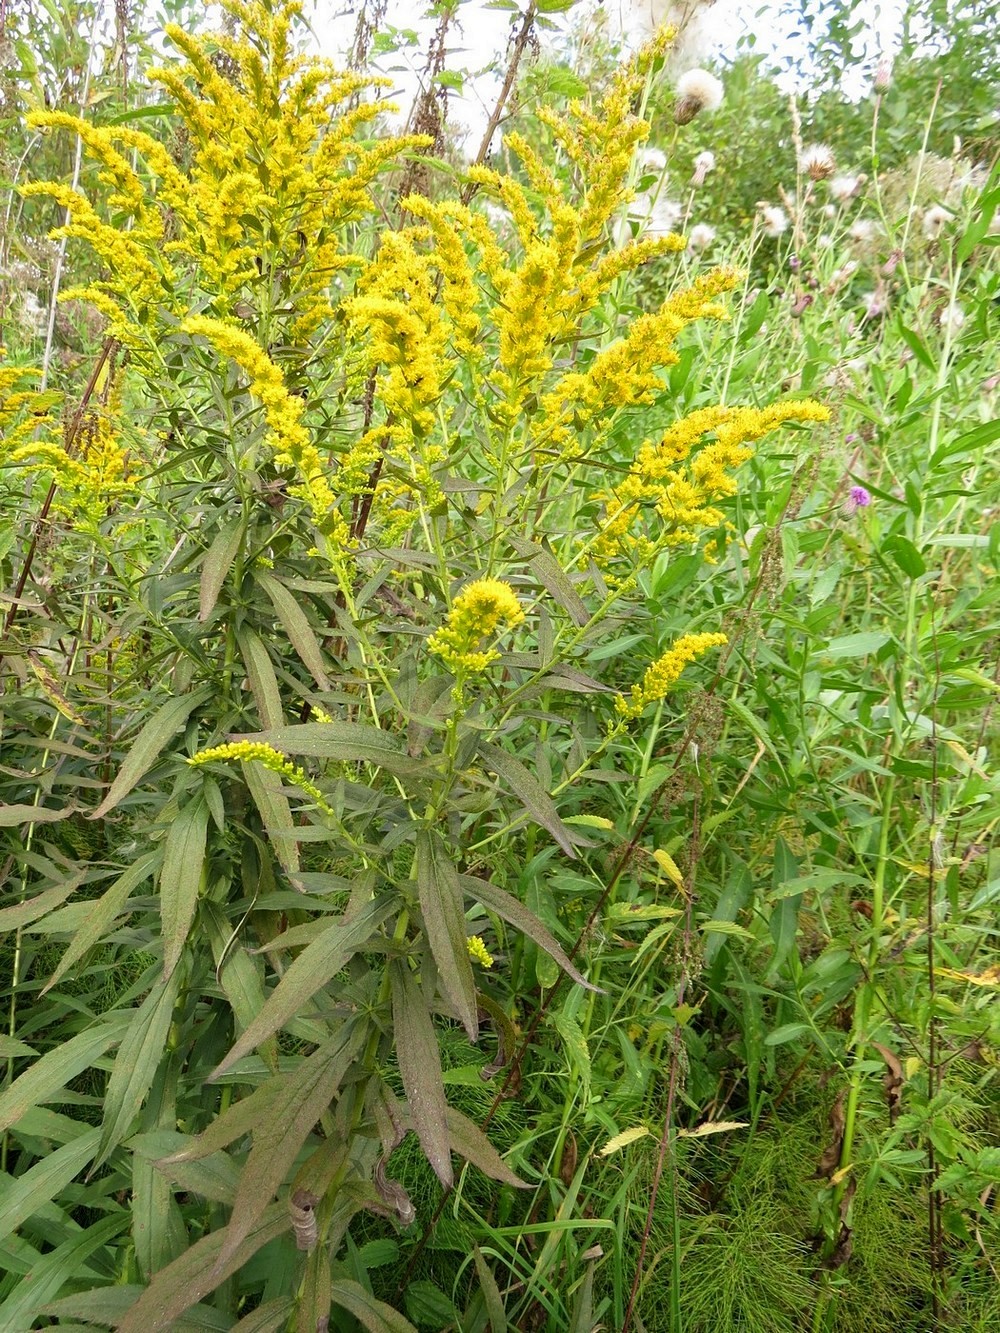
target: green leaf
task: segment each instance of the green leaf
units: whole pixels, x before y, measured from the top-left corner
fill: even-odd
[[[478,1246],[474,1246],[473,1255],[483,1300],[490,1325],[490,1333],[507,1333],[508,1324],[499,1287]]]
[[[806,1023],[794,1022],[779,1027],[770,1032],[764,1039],[764,1045],[771,1047],[776,1046],[790,1042],[811,1031],[810,1025]]]
[[[133,891],[154,872],[161,859],[162,853],[158,848],[124,871],[99,899],[90,902],[86,919],[69,943],[53,975],[43,988],[41,994],[45,995],[89,949],[95,945],[119,914]]]
[[[85,877],[86,867],[69,878],[62,884],[44,891],[35,897],[0,911],[0,932],[15,930],[44,916],[50,911],[62,904],[74,891]]]
[[[393,959],[389,965],[391,986],[395,1049],[413,1126],[426,1156],[443,1186],[450,1189],[454,1180],[450,1154],[450,1138],[438,1043],[425,999],[405,959]]]
[[[281,775],[254,760],[241,765],[247,786],[257,807],[268,836],[268,841],[293,887],[299,888],[298,874],[300,869],[298,845],[294,838],[295,826],[289,802],[283,790],[284,783]]]
[[[292,592],[274,576],[263,571],[257,571],[255,575],[256,580],[268,596],[291,644],[321,690],[330,690],[330,684],[324,665],[320,646],[304,612]]]
[[[0,1328],[6,1333],[22,1333],[33,1326],[41,1307],[54,1298],[65,1284],[72,1281],[84,1268],[91,1255],[129,1227],[129,1214],[123,1211],[93,1223],[44,1255],[0,1305]]]
[[[817,649],[815,655],[821,657],[839,659],[854,659],[863,657],[876,652],[890,640],[891,634],[887,631],[874,630],[854,633],[834,638]]]
[[[578,984],[595,993],[602,993],[600,989],[585,980],[547,928],[540,920],[513,896],[490,882],[472,876],[460,875],[462,891],[530,938],[546,953]]]
[[[116,1011],[45,1054],[0,1094],[0,1133],[16,1123],[28,1109],[51,1099],[82,1071],[90,1067],[109,1047],[122,1039],[133,1017],[132,1013]]]
[[[247,627],[242,627],[236,635],[260,719],[266,728],[280,728],[284,721],[279,687],[272,663],[265,644],[255,632]]]
[[[886,539],[882,546],[882,554],[890,556],[904,573],[911,578],[917,578],[926,573],[926,564],[915,544],[903,535],[893,535]]]
[[[227,575],[240,546],[243,533],[243,518],[236,518],[221,527],[206,554],[203,562],[200,581],[199,620],[203,623],[208,620],[215,606]]]
[[[394,908],[397,901],[394,895],[385,895],[371,900],[350,917],[339,918],[325,928],[318,938],[306,947],[290,966],[260,1012],[210,1077],[216,1079],[226,1072],[236,1061],[262,1043],[294,1016],[298,1015],[307,1001],[337,973],[369,942],[377,929]]]
[[[170,825],[164,844],[163,860],[159,878],[159,892],[164,950],[164,978],[171,978],[181,956],[194,918],[204,865],[208,819],[208,806],[200,797],[196,797],[185,805]]]
[[[590,613],[577,591],[570,577],[562,567],[551,551],[536,543],[518,537],[508,537],[509,542],[520,557],[527,558],[541,584],[552,597],[557,606],[565,610],[578,628],[586,625],[591,618]]]
[[[177,1259],[156,1274],[147,1288],[118,1324],[117,1333],[167,1333],[174,1328],[177,1317],[248,1262],[262,1247],[291,1227],[286,1205],[281,1203],[265,1208],[257,1224],[225,1261],[221,1262],[220,1255],[226,1241],[228,1228],[214,1231],[197,1241]]]
[[[48,1154],[28,1170],[12,1180],[8,1177],[0,1177],[0,1239],[4,1239],[47,1203],[55,1199],[60,1192],[92,1159],[97,1148],[99,1132],[96,1128],[87,1128],[75,1139]]]
[[[103,801],[88,818],[100,819],[117,806],[120,802],[142,779],[158,758],[166,745],[175,735],[193,711],[209,699],[212,693],[212,687],[205,685],[189,694],[171,698],[153,715],[132,742],[127,756]]]
[[[177,1155],[182,1154],[191,1141],[189,1136],[167,1129],[161,1129],[135,1135],[129,1140],[128,1147],[136,1154],[152,1162],[160,1173],[183,1190],[215,1202],[231,1205],[235,1197],[239,1181],[239,1168],[225,1152],[216,1151],[197,1161],[179,1160]]]
[[[424,765],[407,754],[401,741],[394,736],[373,726],[359,723],[333,721],[328,723],[309,723],[293,725],[245,735],[234,735],[229,738],[234,741],[247,740],[263,742],[288,755],[324,758],[340,761],[369,763],[399,776],[406,776],[422,770]]]
[[[335,1036],[301,1062],[272,1100],[267,1114],[256,1123],[253,1130],[253,1146],[241,1173],[224,1244],[219,1254],[218,1265],[225,1266],[255,1228],[269,1202],[286,1179],[303,1145],[319,1119],[334,1099],[347,1072],[359,1051],[367,1031],[365,1023],[353,1021],[345,1024]]]
[[[467,1117],[452,1107],[446,1107],[447,1124],[452,1150],[474,1165],[486,1175],[493,1179],[517,1188],[532,1188],[529,1184],[519,1178],[507,1165],[484,1133]]]
[[[333,1302],[351,1313],[369,1333],[417,1333],[416,1328],[404,1316],[387,1304],[377,1299],[357,1282],[345,1279],[338,1279],[331,1282],[330,1293]]]
[[[95,1167],[101,1165],[120,1142],[127,1136],[149,1090],[157,1069],[164,1057],[167,1039],[180,984],[180,973],[176,972],[155,985],[137,1011],[129,1011],[130,1025],[121,1043],[105,1094],[100,1150]]]
[[[579,1023],[562,1011],[553,1017],[553,1024],[562,1039],[568,1058],[569,1069],[579,1078],[583,1090],[584,1100],[588,1100],[591,1077],[591,1060],[587,1042]]]
[[[425,1279],[407,1282],[404,1297],[407,1313],[422,1327],[437,1329],[456,1326],[458,1313],[452,1302],[436,1284]]]
[[[522,803],[526,811],[534,821],[547,830],[566,854],[571,857],[576,857],[573,835],[560,819],[554,802],[538,781],[522,763],[498,747],[483,743],[479,748],[479,753],[487,767],[497,774]],[[587,845],[584,839],[576,838],[583,845]]]
[[[0,827],[18,827],[24,824],[36,824],[57,822],[71,815],[77,807],[72,806],[59,809],[49,809],[41,806],[25,804],[0,804]]]
[[[294,1308],[295,1304],[293,1297],[282,1297],[263,1304],[232,1326],[230,1333],[281,1333],[288,1327],[288,1320]]]
[[[440,836],[432,829],[420,829],[416,841],[416,875],[421,912],[425,929],[443,986],[472,1042],[478,1038],[478,1023],[475,987],[468,950],[464,907],[458,873]]]

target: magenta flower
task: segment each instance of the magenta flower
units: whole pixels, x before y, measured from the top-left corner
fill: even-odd
[[[855,485],[850,488],[844,507],[846,513],[850,516],[854,515],[859,509],[868,507],[871,503],[871,496],[869,491],[861,485]]]

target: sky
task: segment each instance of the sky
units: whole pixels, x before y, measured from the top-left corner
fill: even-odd
[[[733,56],[740,34],[755,32],[758,50],[780,57],[795,54],[795,44],[785,36],[787,25],[776,20],[777,0],[720,0],[702,10],[703,49]],[[451,69],[484,70],[505,50],[517,13],[497,7],[488,0],[462,0],[458,24],[451,33],[449,63]],[[397,101],[408,107],[419,85],[426,40],[434,23],[421,17],[428,5],[422,0],[388,0],[386,23],[399,32],[400,49],[380,57],[380,68],[398,82]],[[357,4],[342,0],[307,0],[304,15],[314,31],[319,51],[337,60],[349,50],[354,36]],[[463,90],[450,93],[450,121],[465,130],[467,151],[475,152],[500,85],[496,73],[486,73],[466,81]],[[605,0],[601,8],[612,30],[623,34],[628,45],[638,45],[667,8],[665,0]],[[866,26],[865,53],[870,61],[891,48],[893,24],[903,0],[855,0],[854,13]],[[870,75],[859,68],[847,72],[844,83],[847,96],[860,96],[866,90]],[[584,0],[568,15],[551,16],[558,30],[578,21],[587,8],[596,8],[596,0]],[[794,74],[782,80],[788,91],[794,91]],[[408,32],[417,37],[411,44],[403,34]]]

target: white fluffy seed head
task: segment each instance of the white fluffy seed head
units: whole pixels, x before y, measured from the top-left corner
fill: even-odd
[[[857,176],[847,175],[838,175],[829,180],[829,189],[832,197],[839,204],[845,204],[857,195],[860,187],[860,181]]]
[[[952,301],[941,311],[939,320],[942,331],[953,335],[959,333],[965,322],[965,315],[960,305]]]
[[[800,159],[800,169],[809,175],[811,179],[818,181],[829,178],[837,167],[833,151],[828,146],[821,144],[811,144],[803,149]]]
[[[783,208],[779,206],[763,205],[759,208],[762,222],[762,228],[766,236],[776,238],[787,230],[789,225],[789,219]]]
[[[922,221],[922,228],[925,236],[929,239],[937,237],[947,223],[952,220],[952,214],[946,209],[938,204],[927,209],[924,213]]]
[[[716,229],[709,224],[699,223],[692,227],[688,233],[688,243],[693,250],[700,252],[705,250],[714,242],[716,235]]]
[[[677,97],[674,109],[674,117],[677,124],[685,124],[692,120],[701,110],[714,111],[721,105],[724,95],[723,85],[716,76],[703,69],[692,69],[682,74],[677,83],[676,90]]]

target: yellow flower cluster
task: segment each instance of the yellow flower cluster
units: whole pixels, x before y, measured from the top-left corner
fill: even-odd
[[[626,476],[614,488],[594,496],[606,507],[601,529],[593,548],[596,561],[605,567],[621,556],[644,563],[661,547],[692,543],[706,530],[717,528],[725,519],[717,501],[736,492],[736,483],[731,473],[753,454],[749,444],[786,421],[821,422],[829,417],[828,409],[810,399],[773,405],[764,409],[712,407],[698,409],[669,428],[657,443],[644,442]],[[716,438],[688,460],[699,439],[710,431]],[[648,521],[638,536],[632,532],[637,520],[644,515]]]
[[[276,774],[314,801],[318,808],[328,814],[333,814],[332,809],[317,786],[310,781],[304,769],[296,765],[284,755],[265,742],[239,741],[206,748],[187,760],[188,765],[197,767],[216,762],[257,762]]]
[[[250,378],[249,392],[262,403],[277,465],[295,468],[301,481],[289,491],[304,499],[309,506],[316,527],[337,546],[346,548],[349,541],[346,523],[336,507],[336,500],[328,482],[323,461],[301,419],[304,405],[301,399],[289,393],[280,370],[250,335],[230,323],[194,314],[181,323],[181,331],[206,338],[216,350],[233,360]]]
[[[39,376],[37,371],[19,366],[0,366],[0,438],[3,448],[3,457],[9,459],[11,453],[24,443],[42,434],[55,423],[51,410],[58,404],[59,396],[51,391],[43,392],[27,385]],[[0,347],[0,360],[4,354]]]
[[[720,646],[728,641],[724,634],[712,632],[684,635],[645,672],[642,682],[632,687],[630,700],[619,694],[614,705],[618,713],[628,720],[638,717],[648,704],[662,700],[681,675],[686,665],[695,660],[713,647]]]
[[[164,87],[185,125],[187,162],[147,134],[125,125],[94,126],[65,112],[33,112],[29,124],[78,134],[90,156],[98,160],[110,207],[129,218],[127,228],[104,221],[82,196],[64,186],[41,182],[27,187],[29,194],[47,193],[69,210],[70,222],[56,234],[84,238],[105,263],[105,277],[72,295],[86,297],[109,318],[111,333],[135,349],[150,344],[158,311],[180,315],[189,305],[185,275],[194,274],[194,288],[209,298],[212,313],[226,317],[251,293],[265,322],[280,316],[292,338],[305,339],[332,310],[330,290],[336,271],[360,261],[342,250],[343,228],[371,211],[370,186],[402,150],[426,146],[426,136],[387,137],[370,144],[360,134],[387,106],[363,95],[389,81],[337,70],[329,61],[293,54],[290,31],[302,8],[301,0],[222,0],[237,32],[195,36],[168,22],[164,33],[184,59],[175,65],[148,71],[150,79]]]
[[[486,578],[470,583],[457,596],[443,626],[433,633],[427,641],[428,649],[442,658],[448,668],[458,676],[479,673],[500,656],[494,647],[480,648],[484,640],[493,640],[502,628],[512,628],[524,620],[524,612],[510,584],[501,580]]]
[[[488,951],[482,938],[476,934],[467,938],[467,948],[470,957],[480,963],[484,969],[491,969],[495,959]]]

